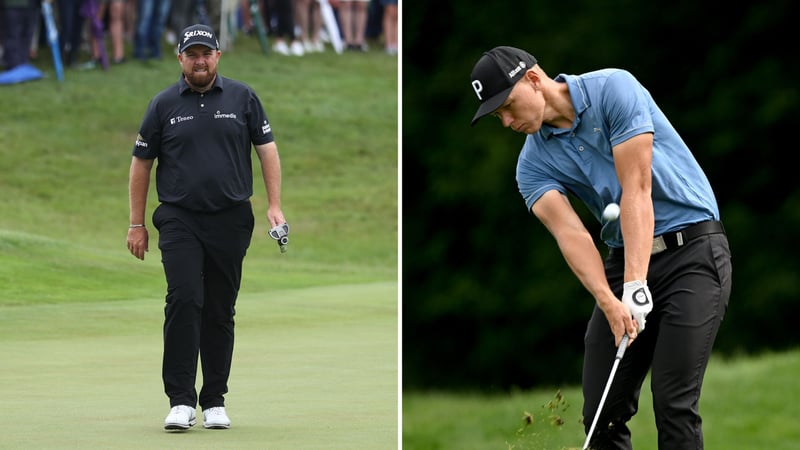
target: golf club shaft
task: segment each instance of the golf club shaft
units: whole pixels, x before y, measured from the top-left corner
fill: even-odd
[[[592,423],[586,438],[583,448],[583,450],[587,449],[595,428],[614,378],[615,373],[627,347],[629,337],[626,333],[622,338],[619,345],[611,371],[599,404]]]

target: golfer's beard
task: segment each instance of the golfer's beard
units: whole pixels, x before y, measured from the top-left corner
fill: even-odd
[[[206,67],[206,72],[195,72],[194,70],[184,73],[188,84],[194,88],[204,88],[208,86],[214,79],[216,75],[216,71],[212,71]]]

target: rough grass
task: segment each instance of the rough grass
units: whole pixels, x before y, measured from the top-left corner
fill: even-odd
[[[582,403],[580,387],[568,387],[511,392],[505,395],[485,395],[476,393],[404,392],[402,410],[403,450],[466,449],[569,450],[582,448],[585,436],[580,418]],[[795,419],[800,409],[793,399],[800,395],[800,386],[795,380],[800,367],[800,350],[780,354],[767,354],[753,358],[739,358],[728,360],[712,357],[706,376],[700,408],[704,423],[705,448],[741,450],[760,449],[794,450],[800,440],[800,432]],[[648,378],[643,388],[638,413],[630,422],[635,449],[658,450]]]
[[[180,68],[168,51],[163,62],[144,64],[133,61],[105,72],[68,70],[62,85],[52,76],[40,81],[2,87],[4,106],[0,111],[0,247],[0,290],[5,293],[0,303],[9,303],[123,298],[162,292],[156,230],[151,227],[150,252],[143,264],[126,253],[125,242],[128,220],[127,180],[132,148],[144,110],[152,95],[178,79]],[[223,54],[219,73],[248,83],[259,93],[275,132],[283,167],[283,210],[291,226],[289,253],[279,254],[276,243],[266,236],[266,197],[258,168],[254,175],[256,230],[244,269],[243,292],[260,292],[269,288],[397,280],[398,240],[398,118],[397,59],[376,51],[365,54],[316,54],[301,58],[261,54],[253,37],[240,37],[231,51]],[[156,205],[155,187],[152,183],[147,208],[148,219]],[[49,54],[41,52],[38,63],[48,73]]]

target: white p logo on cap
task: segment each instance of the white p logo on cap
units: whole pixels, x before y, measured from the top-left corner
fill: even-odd
[[[480,102],[478,109],[471,122],[472,126],[482,117],[490,114],[501,106],[517,82],[522,79],[527,69],[536,65],[537,60],[526,51],[513,47],[501,46],[484,53],[474,66],[470,75],[471,85]]]
[[[483,100],[481,93],[483,90],[483,86],[481,82],[481,81],[476,79],[472,81],[472,86],[479,100]]]

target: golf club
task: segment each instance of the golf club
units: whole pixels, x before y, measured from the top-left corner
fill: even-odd
[[[288,236],[289,232],[289,227],[288,223],[284,223],[274,227],[270,229],[268,233],[270,237],[276,240],[279,246],[281,254],[287,252],[287,247],[289,240]]]
[[[587,450],[592,436],[607,396],[613,381],[615,373],[627,347],[629,337],[626,333],[622,338],[620,342],[610,374],[592,423],[587,434],[586,440],[582,448],[583,450]]]

